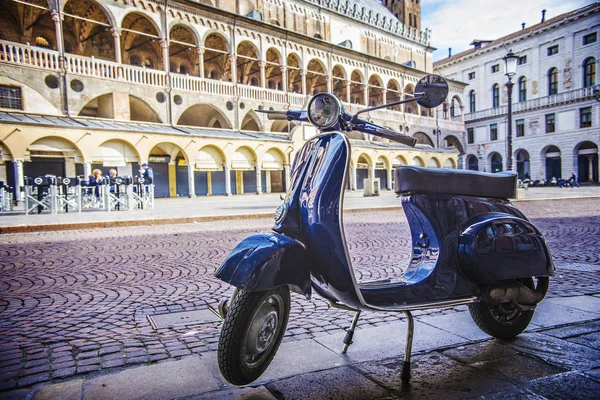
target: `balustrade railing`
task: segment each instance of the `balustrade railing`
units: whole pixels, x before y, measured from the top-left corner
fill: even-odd
[[[164,87],[167,83],[167,76],[165,72],[157,70],[144,68],[140,67],[121,64],[122,72],[122,79],[128,82],[139,84]]]
[[[69,54],[65,56],[65,69],[70,73],[80,75],[96,77],[104,79],[117,79],[118,77],[117,72],[121,65],[117,63],[104,60],[100,60],[93,57],[83,57]]]
[[[39,68],[54,70],[59,70],[59,65],[58,60],[59,54],[57,51],[45,49],[40,47],[20,44],[3,40],[0,40],[0,61]]]

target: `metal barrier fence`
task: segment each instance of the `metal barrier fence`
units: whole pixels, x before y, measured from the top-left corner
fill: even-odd
[[[65,212],[82,212],[83,210],[112,211],[142,209],[154,209],[154,184],[144,182],[144,178],[127,176],[112,178],[103,178],[98,185],[90,185],[88,181],[78,178],[68,178],[49,176],[41,176],[34,178],[25,177],[25,185],[23,189],[25,214],[48,212],[54,214]]]
[[[0,212],[7,211],[12,211],[13,207],[13,188],[6,185],[4,181],[0,181]]]

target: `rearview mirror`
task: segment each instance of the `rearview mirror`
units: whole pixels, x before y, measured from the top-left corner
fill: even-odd
[[[417,84],[415,88],[414,94],[418,104],[423,107],[428,108],[435,108],[444,102],[448,95],[449,89],[447,81],[442,76],[430,74],[422,78]],[[420,96],[424,96],[425,97],[417,98]]]

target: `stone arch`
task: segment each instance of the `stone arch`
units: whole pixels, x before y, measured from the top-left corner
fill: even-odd
[[[231,61],[229,56],[230,50],[230,46],[228,40],[220,32],[212,31],[207,35],[203,41],[204,47],[204,73],[206,78],[227,81],[232,81],[231,70]]]
[[[246,114],[242,121],[241,126],[240,124],[240,129],[244,131],[253,131],[262,132],[262,124],[254,111],[250,109]]]
[[[157,112],[143,99],[137,96],[129,95],[130,120],[134,121],[138,121],[160,123],[162,122]]]
[[[479,169],[479,162],[477,156],[472,154],[468,154],[466,162],[467,162],[467,169],[470,170],[478,171]]]
[[[383,86],[382,79],[376,73],[370,76],[368,83],[368,95],[369,97],[368,102],[368,106],[372,106],[371,107],[383,104],[383,91],[384,87]]]
[[[254,150],[247,146],[242,146],[237,148],[233,154],[231,160],[231,165],[232,169],[237,170],[253,170],[257,164],[258,158]]]
[[[517,149],[514,153],[514,157],[517,174],[519,179],[525,179],[525,177],[531,178],[530,159],[529,153],[524,149]]]
[[[433,141],[432,140],[426,133],[422,132],[416,132],[416,133],[412,135],[416,140],[417,138],[417,144],[425,145],[427,146],[434,147]]]
[[[196,169],[204,171],[222,171],[227,162],[226,156],[221,149],[214,145],[206,145],[197,151],[195,155],[195,165]]]
[[[139,164],[141,160],[140,154],[134,145],[125,139],[111,139],[104,142],[99,146],[95,150],[91,157],[93,163],[100,163],[104,166],[109,167],[126,167],[128,164],[131,165]]]
[[[402,100],[402,92],[399,83],[393,78],[388,81],[387,87],[386,103],[391,103],[396,102]],[[402,111],[402,105],[396,105],[389,108],[395,111]]]
[[[202,127],[232,129],[232,126],[229,120],[218,107],[211,104],[195,104],[186,109],[181,115],[178,120],[177,125],[184,125]]]
[[[598,171],[598,161],[599,157],[597,144],[590,141],[583,141],[574,146],[573,163],[574,169],[577,173],[579,182],[599,182]]]
[[[414,166],[423,167],[425,166],[425,163],[423,159],[419,156],[414,156],[411,161],[410,165]]]
[[[389,159],[384,155],[380,155],[377,159],[375,165],[377,170],[378,169],[388,169],[391,167]]]
[[[451,146],[453,146],[459,152],[459,156],[465,154],[464,147],[462,143],[456,136],[452,135],[447,135],[442,139],[444,140]]]
[[[552,145],[548,145],[543,148],[541,152],[542,167],[545,172],[545,179],[549,180],[553,178],[553,177],[559,179],[562,177],[562,153],[559,147]]]
[[[117,56],[115,50],[114,39],[110,29],[116,26],[116,19],[110,10],[102,4],[93,0],[68,0],[63,6],[64,13],[63,26],[63,34],[65,42],[70,43],[70,47],[65,45],[65,51],[71,53],[79,55],[90,56],[106,60],[117,61]]]
[[[302,79],[301,70],[302,62],[300,57],[295,53],[292,52],[288,54],[286,62],[287,62],[288,76],[288,84],[289,86],[287,90],[290,92],[301,93],[302,89]]]
[[[356,104],[365,104],[364,94],[364,90],[365,84],[363,75],[361,71],[357,69],[352,71],[350,78],[350,99],[351,103]]]
[[[27,153],[23,167],[23,172],[25,176],[36,176],[50,174],[57,176],[72,177],[76,176],[76,169],[75,164],[84,162],[84,156],[80,148],[73,142],[65,138],[52,135],[46,135],[38,138],[27,146]]]
[[[347,101],[347,96],[346,73],[345,68],[341,65],[338,64],[333,67],[332,72],[332,86],[333,94],[337,97],[342,101]]]
[[[149,156],[153,154],[153,150],[156,148],[160,149],[163,153],[171,158],[171,162],[177,159],[183,159],[187,162],[189,161],[189,157],[186,151],[179,145],[172,142],[160,142],[155,144],[148,155]]]
[[[197,65],[199,61],[197,50],[199,41],[198,37],[194,29],[183,23],[177,23],[172,25],[169,32],[169,68],[170,72],[175,73],[188,74],[197,76],[199,73]]]
[[[451,100],[450,105],[450,117],[462,116],[463,112],[463,105],[462,100],[459,95],[454,95]]]
[[[439,160],[435,157],[430,157],[428,161],[427,166],[429,168],[440,168],[441,166],[441,164]]]
[[[327,70],[325,66],[322,61],[316,58],[312,58],[307,64],[306,77],[307,92],[314,95],[320,92],[327,92],[327,81],[326,76]]]
[[[266,86],[270,89],[275,90],[284,90],[283,85],[283,73],[281,67],[283,59],[281,54],[278,49],[274,47],[268,48],[266,53],[265,70],[265,75],[267,82]]]
[[[160,29],[156,24],[154,20],[144,13],[138,11],[134,11],[125,15],[120,26],[124,29],[121,34],[121,42],[122,62],[133,65],[136,63],[131,60],[140,60],[141,64],[147,68],[158,69],[162,69],[162,48],[160,42]]]
[[[404,112],[410,114],[419,114],[418,105],[414,102],[404,103]],[[406,100],[414,98],[414,88],[413,84],[407,84],[404,89],[404,99]]]
[[[120,110],[121,114],[116,116],[115,112],[119,107],[114,105],[116,93],[111,92],[96,97],[86,103],[79,111],[78,115],[88,117],[114,119],[149,122],[154,122],[158,123],[162,122],[157,112],[143,99],[132,95],[128,95],[128,110]],[[122,92],[117,95],[124,95]]]
[[[456,169],[456,163],[454,159],[452,158],[448,158],[444,163],[443,167],[445,168]]]
[[[408,165],[408,162],[406,158],[402,155],[396,155],[392,161],[392,167],[395,168],[399,166],[404,166]]]
[[[284,153],[279,149],[275,147],[272,147],[265,152],[262,158],[262,169],[269,170],[283,170],[284,166],[287,165],[286,157]]]
[[[503,171],[503,158],[501,154],[497,152],[492,152],[487,156],[488,162],[489,167],[490,165],[490,172],[494,173]]]
[[[237,45],[236,54],[237,54],[236,58],[237,82],[245,85],[249,85],[256,81],[256,86],[261,86],[261,72],[259,61],[260,63],[260,52],[254,43],[248,40],[243,40]]]

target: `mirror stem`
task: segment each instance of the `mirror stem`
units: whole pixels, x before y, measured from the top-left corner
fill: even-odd
[[[415,97],[408,99],[398,101],[378,106],[368,108],[358,111],[354,116],[351,121],[351,123],[355,123],[358,118],[358,115],[364,113],[393,106],[407,103],[420,100],[428,97],[424,92],[419,94],[415,94]]]

